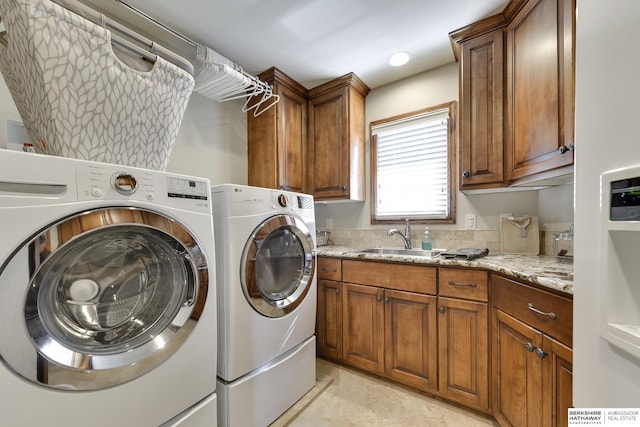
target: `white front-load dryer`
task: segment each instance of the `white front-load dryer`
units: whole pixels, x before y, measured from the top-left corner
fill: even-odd
[[[315,338],[316,294],[315,216],[312,196],[279,190],[226,184],[212,187],[212,199],[216,242],[218,297],[218,425],[234,427],[267,426],[315,385]]]
[[[216,426],[216,319],[215,254],[209,183],[207,179],[59,157],[0,150],[0,361],[0,415],[3,425],[92,426],[151,426],[167,425]]]

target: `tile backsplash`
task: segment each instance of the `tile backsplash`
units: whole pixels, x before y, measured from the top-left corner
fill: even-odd
[[[450,250],[464,248],[488,248],[491,254],[501,254],[501,239],[500,230],[446,230],[430,229],[433,248]],[[357,248],[366,248],[379,246],[384,247],[403,247],[402,241],[399,236],[387,236],[387,229],[325,229],[330,232],[329,243],[338,246],[343,246]],[[553,235],[558,231],[540,231],[540,255],[553,255]],[[412,231],[412,248],[420,248],[423,230],[416,229]]]

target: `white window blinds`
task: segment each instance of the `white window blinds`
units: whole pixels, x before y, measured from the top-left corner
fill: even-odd
[[[448,134],[449,108],[446,108],[372,126],[372,132],[375,136],[376,146],[376,205],[375,210],[376,219],[405,218],[436,219],[447,219],[450,210],[448,192]]]

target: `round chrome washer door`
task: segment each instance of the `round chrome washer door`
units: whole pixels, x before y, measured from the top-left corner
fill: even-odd
[[[205,302],[208,283],[208,273],[206,261],[196,240],[184,226],[165,216],[151,211],[131,208],[109,208],[91,211],[70,217],[47,228],[24,245],[27,250],[19,250],[0,273],[2,280],[8,279],[11,263],[29,265],[31,272],[25,300],[14,302],[23,304],[23,325],[7,325],[28,332],[13,343],[0,343],[0,356],[9,367],[30,381],[56,388],[78,390],[99,389],[129,381],[147,372],[174,354],[193,329]],[[10,298],[24,298],[24,292],[9,294]],[[21,359],[34,359],[33,365],[25,364]],[[19,258],[28,256],[28,262]]]
[[[309,229],[301,219],[289,215],[277,215],[267,219],[254,230],[244,248],[240,273],[243,293],[254,310],[263,315],[272,318],[285,316],[301,304],[310,289],[315,269],[315,247]]]

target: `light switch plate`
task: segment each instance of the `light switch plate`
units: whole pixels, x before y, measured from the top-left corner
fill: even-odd
[[[475,214],[466,214],[465,223],[465,228],[468,229],[476,229],[477,223],[477,219]]]

